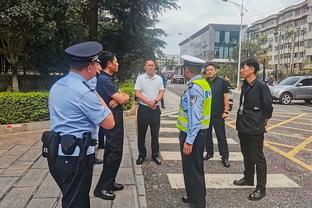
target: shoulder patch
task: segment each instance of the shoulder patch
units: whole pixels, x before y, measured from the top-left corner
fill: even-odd
[[[197,100],[197,96],[196,95],[192,95],[190,96],[192,105],[194,105],[195,104]]]

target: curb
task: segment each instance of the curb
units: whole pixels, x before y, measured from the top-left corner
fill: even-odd
[[[137,146],[137,139],[136,126],[135,122],[136,120],[135,116],[131,116],[126,122],[126,126],[131,130],[132,130],[130,134],[128,129],[127,131],[127,137],[130,144],[130,148],[132,159],[132,165],[135,177],[135,180],[137,192],[139,207],[142,208],[147,208],[147,204],[145,186],[143,173],[141,165],[140,166],[136,165],[136,160],[139,154]]]

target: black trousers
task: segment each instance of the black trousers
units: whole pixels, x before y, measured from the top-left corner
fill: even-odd
[[[146,138],[146,134],[148,127],[149,125],[150,127],[151,135],[151,139],[152,157],[158,157],[159,155],[159,139],[160,117],[161,112],[158,106],[156,109],[152,109],[147,106],[143,105],[140,104],[138,110],[137,116],[138,136],[138,141],[139,157],[141,157],[145,158],[147,153],[146,152],[145,142]]]
[[[123,112],[121,111],[119,112],[113,112],[114,116],[115,124],[114,128],[109,130],[105,129],[103,129],[106,136],[106,141],[104,154],[103,169],[100,178],[96,187],[97,190],[111,190],[112,187],[115,182],[116,177],[121,163],[123,150],[124,129],[123,122]]]
[[[52,176],[55,180],[61,190],[63,195],[62,200],[62,208],[90,208],[90,200],[89,193],[91,185],[93,169],[94,159],[96,157],[92,154],[87,156],[80,164],[80,167],[76,176],[74,180],[76,169],[78,162],[78,157],[62,156],[57,156],[56,160],[55,160],[52,165],[49,161],[49,168]]]
[[[206,142],[207,135],[208,133],[208,129],[204,130],[200,130],[196,137],[196,138],[193,144],[192,151],[191,155],[183,155],[183,147],[187,134],[184,132],[180,132],[179,137],[180,143],[180,147],[182,162],[183,173],[186,193],[188,198],[190,201],[190,206],[193,208],[205,208],[206,200],[205,201],[206,192],[204,172],[203,155],[204,150]]]
[[[229,157],[229,152],[228,147],[225,130],[225,122],[223,118],[221,117],[217,117],[219,118],[211,118],[209,130],[207,140],[206,146],[206,150],[208,154],[214,154],[214,149],[212,132],[212,128],[214,128],[216,134],[218,145],[219,152],[222,157],[222,159],[228,159]]]
[[[263,134],[259,135],[255,135],[243,134],[239,132],[238,133],[238,134],[240,141],[241,150],[243,155],[244,161],[244,168],[245,166],[244,174],[244,178],[248,181],[252,181],[254,180],[254,176],[255,170],[256,168],[257,180],[257,184],[256,188],[262,190],[260,191],[265,191],[266,187],[267,173],[267,168],[266,161],[265,157],[263,153],[263,146],[264,136]]]
[[[98,138],[98,147],[100,148],[104,148],[105,144],[105,139],[104,141],[105,133],[105,129],[101,127],[99,127]]]
[[[164,96],[161,100],[161,107],[164,108],[165,108],[164,101]]]

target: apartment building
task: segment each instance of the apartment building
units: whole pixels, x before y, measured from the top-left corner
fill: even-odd
[[[250,40],[259,43],[261,47],[267,51],[268,66],[269,70],[281,70],[290,72],[294,72],[297,70],[301,70],[309,66],[312,61],[312,0],[307,0],[298,4],[290,6],[280,11],[276,14],[271,15],[265,18],[252,23],[247,32]]]

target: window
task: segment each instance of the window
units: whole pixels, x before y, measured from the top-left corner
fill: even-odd
[[[225,32],[225,43],[229,43],[230,41],[230,32]]]
[[[300,82],[301,84],[302,82],[302,86],[312,86],[312,79],[305,79]]]
[[[215,34],[215,43],[220,43],[220,31],[216,31]]]

